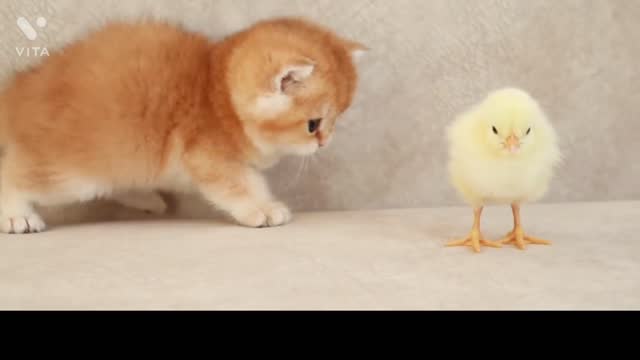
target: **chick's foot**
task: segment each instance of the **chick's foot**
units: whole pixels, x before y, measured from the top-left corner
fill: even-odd
[[[502,239],[498,243],[505,244],[515,244],[515,246],[521,250],[525,250],[527,244],[546,245],[551,245],[551,242],[546,240],[541,239],[526,235],[522,229],[522,225],[520,213],[520,204],[515,203],[511,205],[512,209],[514,222],[514,229]]]
[[[513,230],[502,239],[498,241],[500,244],[509,245],[514,244],[517,248],[521,250],[525,250],[527,244],[542,245],[549,245],[553,244],[550,241],[526,235],[521,227],[517,227]]]
[[[445,245],[449,247],[462,246],[468,246],[472,247],[475,252],[480,252],[482,246],[497,248],[502,247],[501,243],[484,239],[479,231],[473,230],[469,236],[463,239],[455,240],[450,242]]]

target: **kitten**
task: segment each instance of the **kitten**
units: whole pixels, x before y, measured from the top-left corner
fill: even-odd
[[[263,21],[215,43],[200,35],[162,22],[113,23],[52,55],[39,66],[16,74],[9,85],[0,95],[0,141],[4,154],[0,172],[0,231],[7,233],[26,233],[43,231],[46,225],[34,209],[34,205],[59,205],[107,196],[125,205],[161,212],[166,205],[154,191],[200,192],[209,202],[230,214],[240,224],[251,227],[276,226],[287,223],[292,216],[286,205],[274,199],[260,170],[272,166],[284,155],[309,155],[330,143],[337,118],[351,106],[358,79],[355,58],[367,49],[362,45],[342,38],[328,29],[302,19],[280,18]]]

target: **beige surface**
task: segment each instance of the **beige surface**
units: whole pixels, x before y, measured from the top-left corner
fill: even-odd
[[[17,57],[15,47],[47,46],[53,50],[107,19],[150,15],[171,19],[212,36],[219,36],[238,29],[260,18],[288,14],[303,15],[328,25],[369,45],[373,50],[362,64],[363,79],[359,96],[330,149],[321,154],[296,178],[301,161],[290,159],[270,173],[276,191],[296,209],[349,209],[436,206],[458,202],[445,177],[445,155],[442,136],[445,124],[457,113],[492,89],[505,85],[522,86],[539,99],[558,127],[567,161],[547,201],[640,199],[640,167],[636,157],[640,150],[639,134],[640,74],[640,1],[634,0],[487,0],[479,1],[457,0],[349,0],[266,0],[195,0],[185,1],[163,0],[90,0],[0,0],[0,79],[12,70],[36,62],[36,58]],[[42,14],[50,23],[33,44],[17,30],[15,23],[18,13],[32,20]],[[204,207],[189,204],[188,210],[201,214]]]
[[[467,248],[443,248],[446,239],[467,234],[472,214],[465,208],[399,210],[299,214],[290,226],[272,229],[244,229],[224,222],[166,221],[127,222],[57,227],[52,232],[22,237],[0,236],[0,309],[600,309],[640,309],[640,221],[640,202],[535,206],[523,209],[525,231],[556,241],[552,247],[532,247],[524,253],[514,248],[488,249],[476,256]],[[496,238],[510,229],[510,211],[504,208],[491,208],[486,211],[483,224],[488,237]]]
[[[107,19],[150,15],[167,18],[216,38],[265,17],[292,14],[311,17],[369,45],[373,50],[362,64],[362,82],[359,97],[330,148],[309,161],[304,172],[299,160],[289,159],[269,173],[276,191],[296,209],[346,209],[428,207],[458,202],[445,177],[444,126],[460,111],[497,86],[514,85],[527,89],[542,102],[558,128],[567,160],[547,199],[553,201],[640,199],[639,141],[640,67],[640,2],[635,0],[485,0],[394,0],[264,0],[153,0],[0,0],[0,81],[13,71],[37,62],[38,58],[17,56],[16,47],[46,46],[52,51]],[[18,238],[0,234],[0,309],[394,309],[640,309],[640,202],[592,203],[525,207],[523,214],[527,232],[556,241],[554,247],[534,247],[523,253],[510,248],[474,255],[467,249],[444,249],[446,239],[465,235],[471,224],[471,212],[463,208],[296,214],[295,222],[283,228],[250,230],[226,222],[186,220],[69,224],[78,220],[141,218],[138,213],[100,202],[87,208],[50,209],[45,213],[52,224],[67,223],[47,233]],[[488,237],[502,236],[510,227],[509,209],[490,209],[483,218]],[[49,23],[35,42],[27,41],[14,24],[19,14],[31,20],[44,15]],[[188,198],[179,203],[178,212],[199,218],[209,218],[213,212],[198,199]]]

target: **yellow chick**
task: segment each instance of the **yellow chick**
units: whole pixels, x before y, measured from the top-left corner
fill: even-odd
[[[539,200],[547,191],[555,168],[561,160],[561,154],[557,144],[556,132],[539,105],[530,95],[520,89],[506,88],[491,93],[481,103],[459,116],[447,130],[449,145],[449,172],[451,181],[461,197],[474,208],[474,223],[470,235],[463,239],[450,242],[447,246],[471,246],[476,252],[480,251],[481,246],[500,247],[504,244],[514,244],[520,249],[524,250],[526,244],[552,244],[548,241],[525,235],[521,225],[520,212],[520,204]],[[510,204],[512,208],[514,224],[513,230],[504,238],[498,241],[491,241],[484,239],[480,230],[480,219],[484,206]]]

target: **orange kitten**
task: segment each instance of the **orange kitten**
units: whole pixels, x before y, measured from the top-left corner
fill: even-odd
[[[202,36],[165,23],[112,24],[52,55],[41,65],[17,74],[0,96],[0,141],[4,154],[0,176],[0,232],[25,233],[42,231],[46,225],[34,209],[34,205],[56,205],[108,196],[125,205],[162,212],[165,204],[154,191],[198,191],[210,202],[231,215],[239,223],[250,227],[275,226],[289,222],[291,215],[287,207],[274,199],[259,170],[274,165],[283,154],[309,155],[330,142],[337,118],[350,106],[357,84],[354,56],[366,50],[362,45],[343,39],[327,29],[300,19],[276,19],[259,23],[216,44]]]

